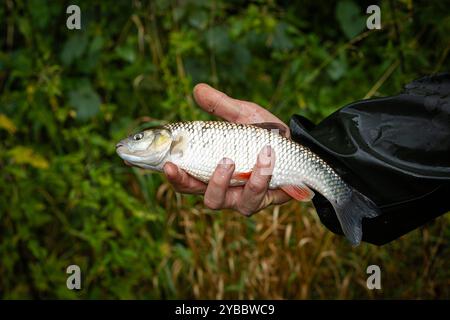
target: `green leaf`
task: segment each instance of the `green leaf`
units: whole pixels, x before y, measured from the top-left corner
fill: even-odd
[[[194,27],[198,29],[205,29],[206,25],[207,27],[208,19],[208,15],[205,11],[201,10],[197,11],[194,11],[189,17],[189,23]]]
[[[28,164],[35,168],[42,169],[47,169],[49,166],[49,162],[42,156],[38,154],[31,148],[23,146],[17,146],[7,152],[16,164]]]
[[[289,37],[287,33],[287,29],[288,25],[286,23],[280,22],[282,23],[278,23],[275,29],[272,45],[275,49],[284,50],[288,50],[292,49],[293,45],[293,44]]]
[[[348,67],[345,55],[343,51],[342,54],[331,62],[327,69],[327,72],[332,80],[336,81],[343,77],[347,71]]]
[[[99,96],[90,85],[83,85],[83,86],[75,90],[69,92],[69,104],[76,109],[77,119],[82,120],[86,120],[91,118],[95,116],[99,112],[100,108],[101,100]]]
[[[1,129],[5,129],[7,131],[11,134],[15,133],[17,130],[16,126],[15,126],[14,122],[5,115],[0,113],[0,127]]]
[[[97,36],[91,41],[89,49],[90,53],[95,53],[101,50],[104,44],[104,38],[101,36]]]
[[[87,46],[88,42],[87,36],[83,35],[76,34],[68,39],[65,44],[61,53],[61,59],[64,65],[68,66],[76,59],[81,57],[85,50]]]
[[[124,60],[130,63],[133,63],[136,59],[136,52],[134,48],[128,45],[126,46],[117,47],[116,50],[117,55]]]
[[[208,47],[212,50],[217,54],[219,54],[224,53],[230,49],[231,43],[229,38],[227,29],[221,26],[217,27],[214,27],[208,30],[206,34],[207,42]]]
[[[361,32],[365,27],[365,22],[366,18],[362,13],[362,9],[351,0],[340,0],[336,7],[336,17],[339,23],[342,30],[348,39],[352,39]]]

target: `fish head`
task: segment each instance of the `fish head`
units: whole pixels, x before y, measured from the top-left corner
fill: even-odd
[[[170,154],[170,149],[173,139],[170,131],[165,128],[151,128],[132,135],[127,138],[120,141],[116,146],[116,152],[121,158],[130,164],[139,167],[152,170],[161,171],[164,164],[167,160]]]

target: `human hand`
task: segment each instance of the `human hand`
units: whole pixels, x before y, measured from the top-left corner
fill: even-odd
[[[281,190],[269,190],[268,187],[274,162],[276,156],[270,147],[266,147],[260,153],[250,178],[244,186],[233,187],[229,186],[235,167],[231,159],[224,159],[219,163],[208,184],[202,182],[192,177],[172,163],[166,163],[164,167],[164,173],[177,192],[193,194],[204,194],[204,202],[207,207],[213,209],[232,208],[247,216],[252,214],[272,204],[281,204],[292,199]],[[269,122],[277,123],[286,128],[285,135],[289,137],[289,128],[278,118],[265,109],[255,103],[234,99],[206,84],[197,84],[194,89],[194,98],[201,108],[230,122],[246,124]]]

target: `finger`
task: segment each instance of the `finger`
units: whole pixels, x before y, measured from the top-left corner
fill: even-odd
[[[282,190],[278,189],[273,190],[268,190],[265,195],[264,198],[259,207],[255,212],[272,204],[275,205],[280,205],[285,203],[292,199],[291,197]],[[241,185],[237,187],[230,187],[228,188],[222,208],[228,208],[238,210],[238,205],[241,201],[243,188]],[[246,216],[252,215],[247,213]]]
[[[193,194],[203,194],[206,189],[206,184],[190,176],[185,172],[172,163],[169,162],[164,165],[163,169],[168,181],[172,184],[174,188],[177,192]]]
[[[234,164],[232,160],[225,158],[218,164],[208,184],[207,188],[205,192],[204,201],[206,207],[213,209],[218,209],[223,208],[227,192],[234,169]]]
[[[202,83],[196,85],[194,89],[194,97],[199,106],[208,112],[216,115],[228,121],[238,123],[251,123],[274,122],[280,123],[287,127],[281,120],[262,107],[254,103],[231,98],[224,93],[217,90],[206,84]]]
[[[290,196],[283,191],[278,189],[274,189],[276,190],[268,190],[266,194],[265,201],[261,206],[262,208],[272,204],[277,205],[283,204],[283,203],[287,202],[292,199]]]
[[[257,211],[265,205],[266,206],[271,203],[263,203],[265,199],[271,200],[266,197],[266,195],[273,170],[275,157],[273,149],[269,146],[265,146],[259,154],[256,164],[248,181],[244,187],[240,201],[237,209],[245,215],[250,215]]]

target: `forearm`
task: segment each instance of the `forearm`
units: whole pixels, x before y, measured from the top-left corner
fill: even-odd
[[[363,240],[377,244],[383,244],[395,239],[438,216],[450,211],[450,201],[448,197],[450,193],[450,126],[448,122],[450,116],[450,75],[441,75],[438,82],[440,86],[433,86],[438,81],[434,78],[416,81],[408,86],[411,90],[397,96],[356,102],[339,110],[316,126],[304,118],[295,116],[291,119],[290,128],[293,140],[304,144],[328,162],[347,183],[359,190],[372,199],[380,208],[383,214],[379,217],[363,221]],[[322,222],[333,232],[342,233],[335,214],[329,202],[319,195],[313,201]]]

